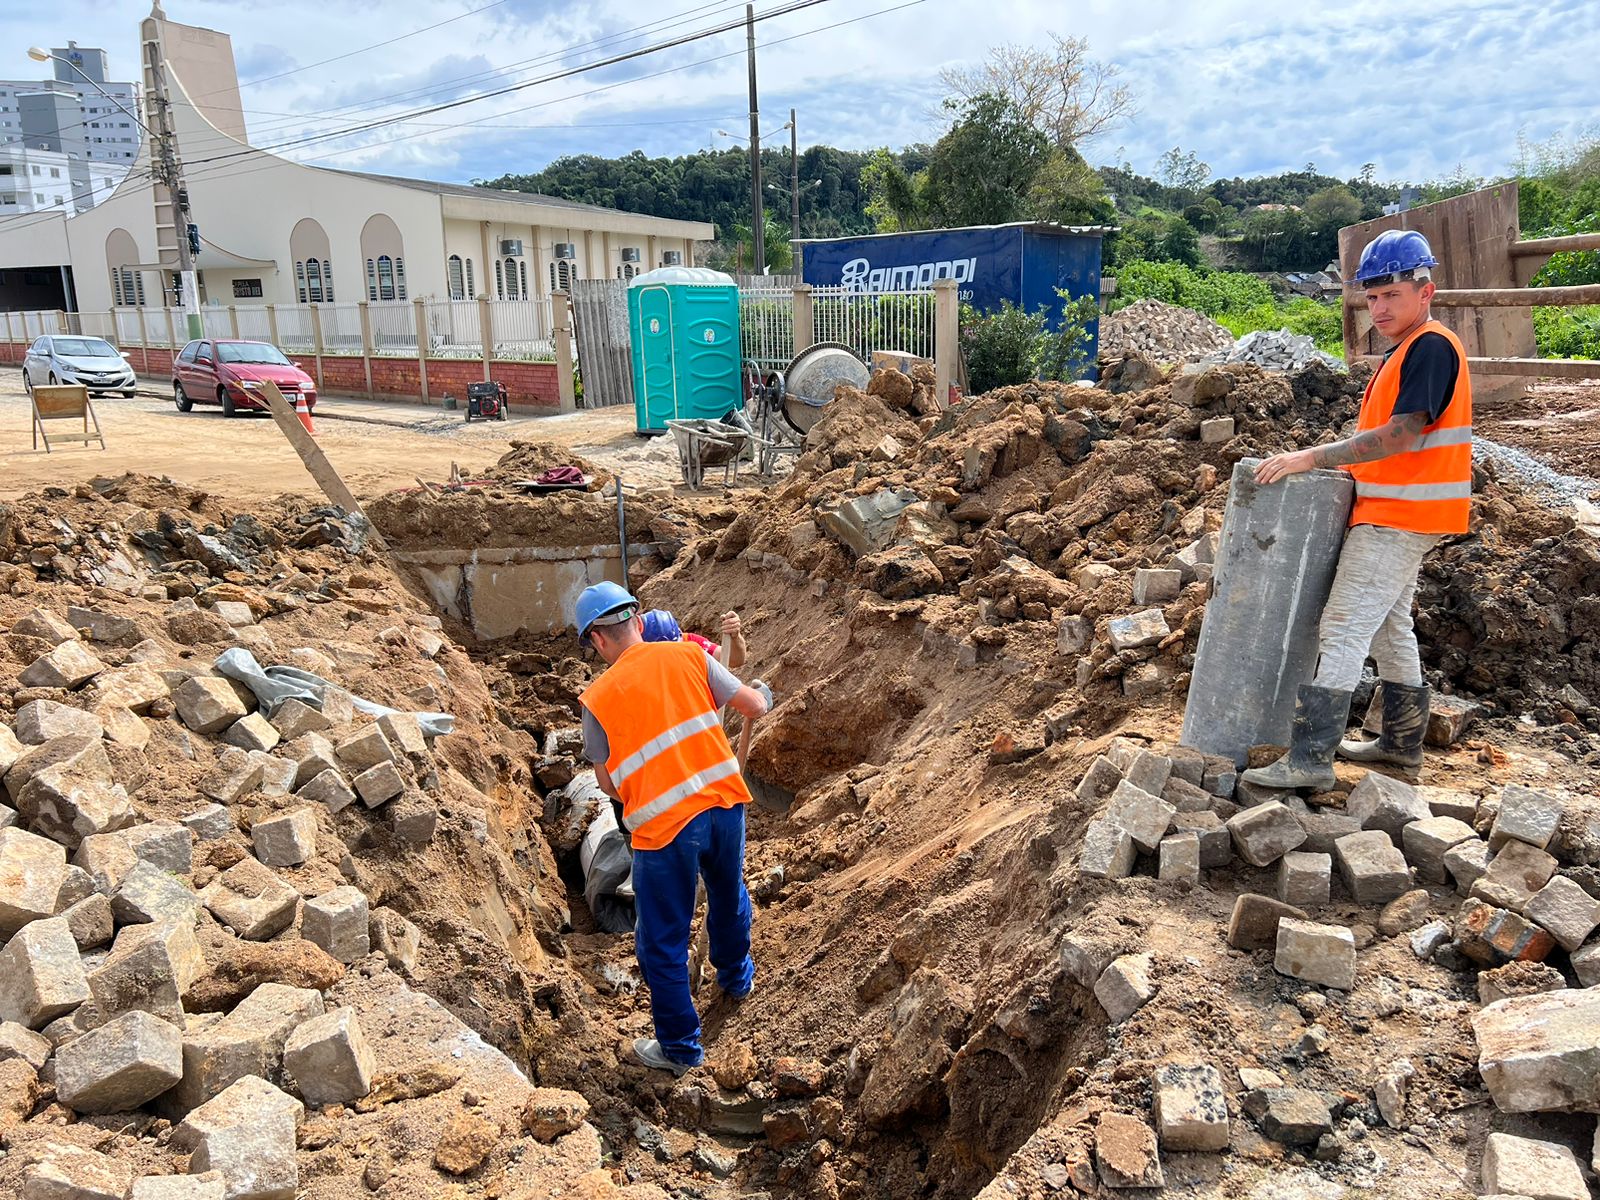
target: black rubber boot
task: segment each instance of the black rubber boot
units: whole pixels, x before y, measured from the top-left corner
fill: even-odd
[[[1283,757],[1270,765],[1245,771],[1240,777],[1242,781],[1259,786],[1282,789],[1307,788],[1328,791],[1336,783],[1332,763],[1347,722],[1352,693],[1305,684],[1299,688],[1289,750]]]
[[[1430,691],[1426,685],[1406,685],[1383,681],[1381,685],[1383,714],[1381,735],[1375,740],[1343,740],[1337,749],[1341,758],[1363,764],[1385,763],[1400,766],[1412,780],[1419,776],[1423,757],[1423,744],[1430,716]]]

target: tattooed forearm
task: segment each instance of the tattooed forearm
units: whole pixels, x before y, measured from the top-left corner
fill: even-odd
[[[1317,468],[1332,468],[1375,461],[1413,449],[1420,438],[1427,423],[1427,413],[1406,413],[1395,417],[1384,426],[1363,432],[1345,440],[1313,448],[1311,454]]]

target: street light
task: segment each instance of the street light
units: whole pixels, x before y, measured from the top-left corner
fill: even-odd
[[[34,45],[27,50],[28,58],[38,62],[56,61],[69,67],[120,111],[129,116],[152,141],[152,149],[159,142],[161,157],[160,178],[167,188],[173,212],[173,229],[178,261],[181,298],[190,339],[201,338],[203,331],[200,319],[198,285],[192,256],[198,252],[198,231],[190,220],[187,196],[176,154],[168,138],[156,133],[138,116],[126,108],[73,62]],[[151,59],[158,85],[158,94],[165,104],[165,95],[156,61]],[[163,126],[170,128],[170,116]]]

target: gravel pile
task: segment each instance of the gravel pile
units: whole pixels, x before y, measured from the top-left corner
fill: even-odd
[[[1318,349],[1310,336],[1294,334],[1285,329],[1275,331],[1259,330],[1246,335],[1226,349],[1206,356],[1202,361],[1210,363],[1246,363],[1277,371],[1301,371],[1315,361],[1341,371],[1347,369],[1344,361]]]
[[[1196,361],[1210,354],[1231,348],[1234,340],[1227,330],[1205,315],[1195,310],[1145,298],[1100,319],[1099,354],[1103,360],[1139,352],[1163,363]]]

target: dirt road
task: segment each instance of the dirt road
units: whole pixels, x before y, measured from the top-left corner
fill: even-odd
[[[321,495],[273,421],[261,415],[227,419],[216,408],[179,413],[170,402],[145,393],[133,399],[110,397],[94,402],[108,449],[68,447],[49,453],[32,450],[31,409],[18,372],[0,373],[0,497],[16,496],[49,485],[70,485],[95,475],[118,475],[129,470],[166,477],[241,501],[284,493]],[[400,487],[415,486],[417,475],[434,482],[448,478],[452,461],[469,474],[494,463],[517,439],[557,441],[607,469],[625,471],[630,483],[674,483],[679,476],[671,447],[659,441],[643,442],[634,436],[632,409],[614,408],[550,417],[514,417],[505,422],[465,422],[459,413],[396,404],[360,405],[330,399],[325,408],[358,412],[367,420],[317,419],[317,433],[321,446],[357,496],[365,499]]]

